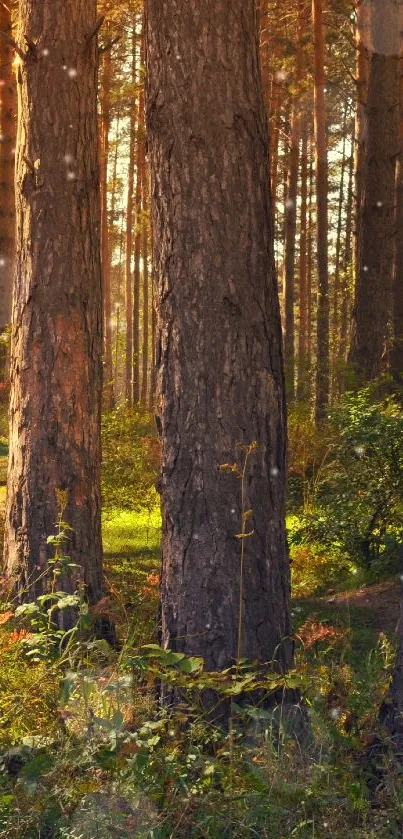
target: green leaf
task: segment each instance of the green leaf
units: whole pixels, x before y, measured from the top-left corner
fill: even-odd
[[[191,657],[193,658],[185,658],[178,664],[178,668],[180,672],[191,674],[195,673],[202,669],[204,664],[203,658]]]
[[[35,603],[29,603],[18,606],[15,612],[15,617],[20,617],[33,615],[39,613],[39,606]]]

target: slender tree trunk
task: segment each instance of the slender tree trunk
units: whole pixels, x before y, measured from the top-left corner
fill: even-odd
[[[136,87],[137,73],[137,45],[136,16],[133,23],[132,44],[132,76],[133,98],[131,105],[130,120],[130,143],[126,221],[126,269],[125,273],[126,279],[126,349],[125,372],[125,397],[129,407],[132,403],[132,373],[133,351],[133,303],[132,284],[133,280],[132,269],[133,243],[133,205],[136,132],[136,97],[134,92]]]
[[[358,384],[376,379],[386,366],[388,329],[392,311],[392,289],[393,277],[395,173],[398,146],[398,52],[391,54],[390,49],[394,44],[384,43],[390,36],[395,42],[395,50],[399,50],[399,7],[392,3],[388,6],[390,15],[395,14],[395,33],[389,32],[382,25],[384,5],[378,0],[370,9],[371,53],[368,88],[366,156],[361,196],[361,216],[358,267],[355,293],[350,360],[356,371]]]
[[[307,116],[303,115],[302,121],[301,168],[301,197],[300,220],[300,249],[299,272],[299,309],[300,313],[299,322],[298,357],[298,387],[297,394],[299,401],[307,397],[308,326],[308,291],[307,260],[307,223],[308,201],[308,127]]]
[[[317,241],[318,289],[317,334],[317,363],[316,386],[315,419],[318,424],[326,417],[329,398],[329,307],[328,284],[328,184],[327,140],[325,103],[324,40],[323,11],[323,0],[312,0],[312,10],[314,45],[314,91],[315,103],[314,108],[315,122],[316,168]]]
[[[19,123],[17,150],[17,263],[12,325],[10,451],[5,536],[5,567],[19,599],[33,599],[45,585],[44,579],[38,582],[53,551],[46,538],[54,532],[58,509],[57,491],[64,490],[66,505],[63,517],[73,529],[65,551],[79,567],[61,585],[72,591],[83,578],[91,601],[97,600],[101,592],[100,465],[100,419],[102,368],[102,332],[99,178],[97,122],[97,38],[91,36],[96,20],[96,0],[20,0],[18,43],[26,58],[18,63]]]
[[[0,79],[2,83],[1,90],[0,121],[0,135],[2,139],[0,145],[0,336],[11,321],[12,293],[15,258],[15,208],[14,185],[15,155],[17,117],[16,89],[15,78],[12,65],[14,57],[13,48],[1,37],[0,42]],[[11,37],[12,33],[12,25],[10,7],[4,3],[0,2],[0,30]],[[6,378],[7,352],[5,343],[0,343],[0,380]]]
[[[142,28],[140,58],[140,87],[138,111],[137,132],[136,186],[135,195],[135,217],[136,221],[135,240],[134,277],[133,335],[133,404],[137,405],[140,399],[140,270],[141,248],[141,224],[142,202],[142,190],[144,174],[145,153],[144,110],[144,75],[145,49],[145,34],[143,21]]]
[[[342,156],[340,171],[340,182],[338,200],[338,206],[336,240],[334,284],[333,289],[332,322],[331,336],[332,338],[332,398],[334,399],[337,393],[338,387],[338,371],[340,320],[341,314],[340,310],[341,286],[342,258],[342,233],[344,201],[344,188],[346,164],[347,122],[347,111],[348,105],[346,105],[343,120],[343,133]]]
[[[149,361],[148,357],[149,337],[149,281],[148,258],[148,221],[146,213],[147,207],[147,178],[145,173],[143,188],[143,208],[142,231],[142,248],[143,270],[143,333],[142,358],[141,405],[147,408],[148,374],[148,365]]]
[[[114,406],[113,377],[112,350],[112,325],[110,251],[109,241],[108,206],[108,167],[109,153],[110,111],[111,106],[110,99],[112,64],[111,52],[108,48],[104,54],[102,80],[102,109],[101,132],[101,208],[102,230],[101,238],[102,246],[103,305],[104,347],[104,363],[105,403],[107,408],[111,410]]]
[[[269,195],[268,140],[260,77],[255,0],[205,0],[202,9],[199,0],[147,0],[148,86],[148,132],[153,185],[153,222],[159,327],[158,372],[158,409],[163,449],[160,485],[163,516],[162,569],[162,640],[165,647],[203,656],[209,670],[225,667],[237,657],[239,627],[242,614],[241,656],[266,662],[274,657],[285,668],[291,663],[288,561],[285,534],[285,409],[280,320],[273,256],[272,216]],[[249,462],[243,504],[253,512],[248,527],[255,532],[245,543],[247,558],[241,575],[240,517],[242,508],[240,480],[220,469],[221,465],[244,459],[236,444],[250,445],[253,441],[258,445]],[[207,30],[205,20],[214,20],[214,28]]]
[[[299,107],[295,98],[292,105],[291,124],[291,141],[287,185],[287,197],[285,207],[285,244],[283,289],[284,299],[284,348],[286,383],[288,396],[291,401],[294,397],[295,387],[295,320],[294,316],[295,290],[295,259],[297,216],[297,200],[300,132],[300,124]]]
[[[369,8],[368,3],[359,2],[357,10],[356,45],[356,77],[357,95],[355,125],[355,235],[354,261],[355,279],[358,273],[358,260],[360,245],[361,223],[361,205],[367,141],[367,110],[369,67],[369,59],[368,44],[364,34],[367,30],[368,24],[368,14]]]
[[[155,289],[153,265],[152,264],[151,277],[151,346],[152,350],[151,369],[150,379],[149,402],[149,410],[154,412],[156,405],[156,387],[157,373],[156,364],[157,320],[155,302]]]
[[[351,280],[353,272],[352,260],[353,208],[354,160],[354,155],[351,153],[349,164],[349,171],[346,210],[345,246],[342,270],[342,300],[340,322],[339,345],[339,367],[341,368],[347,359],[348,343],[348,337],[351,319]],[[344,371],[340,368],[339,383],[339,390],[343,390]]]
[[[313,300],[313,289],[314,285],[313,280],[313,253],[314,231],[314,173],[313,156],[312,139],[311,137],[310,150],[309,181],[308,210],[308,223],[307,246],[307,267],[308,287],[307,291],[308,309],[308,371],[310,371],[312,366],[313,344],[314,311]]]
[[[399,85],[400,89],[399,102],[399,153],[396,172],[395,223],[395,243],[393,289],[393,341],[391,355],[391,369],[395,382],[401,386],[403,382],[403,73],[400,67],[400,74]]]

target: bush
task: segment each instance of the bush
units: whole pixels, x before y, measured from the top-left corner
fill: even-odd
[[[310,481],[311,496],[299,528],[295,529],[292,539],[295,545],[318,542],[326,548],[339,551],[367,570],[377,573],[390,573],[398,570],[402,543],[403,497],[403,415],[400,407],[391,397],[374,403],[369,388],[353,395],[349,393],[332,413],[326,456]]]

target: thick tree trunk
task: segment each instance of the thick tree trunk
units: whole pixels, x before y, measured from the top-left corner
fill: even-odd
[[[202,7],[199,0],[147,0],[148,88],[148,130],[153,186],[153,222],[159,334],[158,365],[158,409],[163,448],[161,481],[163,521],[162,636],[164,646],[203,656],[209,669],[223,668],[237,657],[239,621],[241,533],[241,481],[219,468],[244,456],[236,445],[256,442],[258,449],[251,455],[244,490],[244,508],[254,511],[247,527],[255,534],[246,540],[242,606],[243,620],[241,656],[266,662],[274,657],[285,668],[292,660],[289,601],[290,583],[284,523],[285,503],[285,407],[279,306],[273,260],[273,237],[269,188],[267,127],[261,88],[255,0],[206,0]]]
[[[383,4],[379,0],[371,8],[370,24],[371,42],[371,53],[368,88],[366,153],[361,196],[361,216],[358,263],[353,317],[350,361],[355,367],[358,384],[377,378],[386,367],[388,327],[392,311],[392,298],[394,234],[395,169],[398,146],[398,54],[386,52],[385,33],[382,29]],[[389,12],[395,14],[396,34],[399,30],[399,6],[390,3]]]
[[[84,578],[89,599],[95,601],[101,593],[100,467],[100,415],[102,368],[101,351],[102,318],[101,292],[99,176],[97,122],[97,37],[89,37],[96,24],[96,0],[20,0],[19,46],[27,55],[18,65],[19,129],[17,152],[17,260],[12,327],[10,449],[5,536],[5,561],[7,575],[20,599],[32,599],[44,585],[44,580],[36,584],[53,552],[46,538],[54,532],[58,509],[57,492],[64,489],[67,501],[64,517],[73,530],[65,551],[80,567],[64,585],[72,589]]]
[[[101,181],[102,257],[103,294],[104,357],[105,406],[110,410],[114,407],[113,369],[112,358],[112,317],[111,294],[111,271],[109,239],[108,208],[108,175],[110,116],[111,106],[110,95],[112,71],[112,64],[111,53],[108,49],[104,54],[102,81],[102,108],[101,131]]]
[[[295,388],[295,320],[294,315],[295,293],[295,259],[297,216],[297,200],[300,130],[299,106],[295,98],[292,105],[291,124],[291,143],[288,164],[287,195],[285,206],[285,245],[283,283],[284,307],[284,316],[283,321],[285,368],[287,393],[290,400],[294,398]]]
[[[125,266],[126,286],[126,348],[125,371],[125,397],[129,407],[132,403],[132,373],[133,351],[133,298],[132,287],[133,279],[132,268],[133,246],[133,213],[134,181],[136,130],[136,101],[135,92],[137,73],[137,44],[136,17],[133,23],[132,46],[132,76],[133,98],[130,115],[130,140],[126,222],[126,262]]]
[[[0,145],[0,336],[11,321],[12,293],[15,258],[15,211],[14,180],[17,115],[16,86],[13,68],[14,51],[4,38],[0,38],[0,78],[1,82],[0,127],[1,140]],[[10,7],[4,3],[0,2],[0,30],[11,37],[12,33],[12,25]],[[6,373],[6,344],[0,342],[0,379],[4,380]]]
[[[312,0],[312,10],[314,45],[314,72],[316,171],[317,238],[318,294],[317,329],[317,362],[316,385],[315,418],[318,425],[326,416],[329,398],[329,306],[328,283],[328,185],[327,140],[325,102],[324,43],[323,8],[323,0]]]

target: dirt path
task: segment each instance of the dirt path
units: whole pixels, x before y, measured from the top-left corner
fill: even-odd
[[[395,631],[399,616],[401,589],[399,579],[393,578],[355,590],[321,598],[321,601],[329,607],[345,611],[350,608],[366,610],[372,626],[375,630],[390,633]]]

